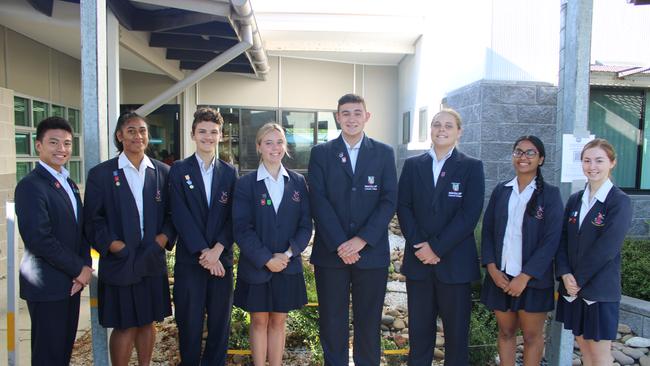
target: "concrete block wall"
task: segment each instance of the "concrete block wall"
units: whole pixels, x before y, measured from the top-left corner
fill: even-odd
[[[0,88],[0,258],[5,258],[6,258],[7,238],[7,234],[5,204],[8,200],[13,200],[14,189],[16,182],[16,165],[14,119],[14,94],[13,90]],[[0,259],[0,275],[4,275],[6,270],[5,259]]]

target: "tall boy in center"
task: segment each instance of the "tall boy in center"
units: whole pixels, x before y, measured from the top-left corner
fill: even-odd
[[[354,363],[358,366],[378,365],[380,361],[380,323],[389,263],[389,248],[387,228],[396,208],[397,200],[397,180],[394,153],[391,147],[365,135],[364,128],[370,117],[363,98],[353,94],[346,94],[338,100],[336,119],[343,131],[337,139],[315,146],[311,152],[308,175],[312,213],[316,226],[316,233],[311,260],[315,267],[315,274],[319,303],[319,316],[320,337],[326,365],[348,365],[349,310],[350,292],[352,297],[354,333],[353,352]]]

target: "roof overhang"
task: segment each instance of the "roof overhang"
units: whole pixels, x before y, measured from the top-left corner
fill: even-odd
[[[596,64],[594,65],[590,65],[590,85],[620,87],[639,87],[646,88],[650,87],[650,66],[618,65],[608,65]]]

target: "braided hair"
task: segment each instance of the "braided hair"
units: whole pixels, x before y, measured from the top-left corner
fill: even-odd
[[[526,209],[526,213],[530,216],[535,216],[537,208],[537,201],[538,197],[543,193],[544,185],[544,179],[541,171],[541,167],[545,161],[543,161],[537,166],[536,179],[535,177],[536,188],[532,196],[527,205]],[[533,135],[526,135],[518,138],[515,142],[513,146],[513,152],[519,143],[523,141],[528,141],[533,144],[538,151],[540,158],[545,158],[545,148],[543,142],[537,137]]]

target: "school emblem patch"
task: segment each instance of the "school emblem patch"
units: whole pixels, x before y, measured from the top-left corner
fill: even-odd
[[[228,203],[228,199],[229,197],[228,192],[224,191],[222,191],[221,194],[219,201],[219,202],[223,204],[227,204]]]
[[[299,202],[301,201],[300,192],[298,191],[294,191],[292,198],[293,201],[295,202]]]
[[[460,182],[452,182],[451,185],[451,189],[453,189],[449,192],[448,193],[448,197],[455,198],[462,198],[463,196],[463,192],[461,191]]]
[[[595,226],[600,227],[604,226],[605,215],[600,212],[599,212],[597,216],[592,220],[592,224]]]
[[[536,219],[541,220],[544,218],[544,210],[542,206],[540,205],[539,205],[536,210],[535,217]]]

